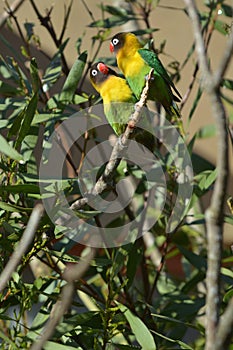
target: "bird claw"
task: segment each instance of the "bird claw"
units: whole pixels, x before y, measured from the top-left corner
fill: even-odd
[[[148,81],[149,79],[149,75],[148,73],[145,77],[145,80]],[[152,81],[155,79],[153,75],[150,77],[151,82]]]

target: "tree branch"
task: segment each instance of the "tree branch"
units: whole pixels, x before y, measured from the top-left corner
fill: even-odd
[[[16,0],[10,5],[9,6],[6,0],[5,2],[7,6],[7,11],[6,9],[0,17],[0,28],[4,25],[9,16],[11,15],[8,10],[9,10],[9,7],[11,12],[13,15],[22,4],[25,0]]]
[[[215,350],[218,350],[227,349],[232,339],[233,319],[233,311],[232,313],[233,307],[233,299],[232,297],[224,313],[221,317],[216,337],[216,341]]]
[[[217,350],[217,334],[219,330],[220,290],[220,277],[221,259],[222,245],[223,223],[223,210],[227,185],[228,165],[228,146],[227,117],[220,95],[219,87],[224,74],[229,63],[233,45],[232,32],[226,46],[227,53],[225,52],[218,69],[215,74],[211,73],[208,63],[208,59],[201,31],[201,27],[196,6],[194,0],[184,0],[188,9],[189,15],[192,21],[193,29],[196,45],[196,50],[202,78],[202,84],[204,89],[209,95],[211,105],[212,109],[212,113],[216,123],[218,145],[217,156],[217,166],[218,174],[212,196],[210,205],[206,212],[207,237],[208,263],[206,282],[207,286],[206,307],[206,337],[205,350]],[[222,343],[218,349],[225,348]]]

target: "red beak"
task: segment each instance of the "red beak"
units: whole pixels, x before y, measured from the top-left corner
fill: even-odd
[[[108,67],[103,63],[101,61],[99,64],[98,62],[97,68],[100,72],[107,75],[109,71]]]
[[[110,42],[110,52],[113,53],[114,51],[114,44],[113,46],[112,42]]]

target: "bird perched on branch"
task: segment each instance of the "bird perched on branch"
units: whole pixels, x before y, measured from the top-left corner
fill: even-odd
[[[112,69],[102,62],[98,62],[93,65],[90,70],[90,80],[93,86],[103,99],[104,112],[109,123],[115,132],[117,136],[120,136],[124,131],[135,108],[135,104],[138,100],[130,88],[126,80],[120,76]],[[155,140],[153,135],[147,131],[136,129],[132,136],[135,137],[135,140],[143,144],[152,151],[155,146]],[[143,121],[140,125],[141,129],[145,124],[145,128],[150,130],[151,126],[148,114],[145,110],[142,117]]]
[[[151,50],[143,48],[137,37],[133,33],[123,32],[115,35],[110,42],[110,51],[116,54],[117,63],[119,68],[124,75],[130,87],[137,98],[140,98],[142,90],[145,84],[145,80],[152,67],[154,70],[153,80],[151,81],[148,99],[158,102],[164,107],[170,120],[175,116],[180,117],[179,109],[175,102],[179,102],[182,98],[165,69],[163,65],[156,54]],[[171,91],[173,90],[175,94]]]

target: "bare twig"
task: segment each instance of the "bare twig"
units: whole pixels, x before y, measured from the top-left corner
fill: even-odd
[[[218,69],[215,73],[214,76],[215,86],[220,86],[222,78],[225,73],[226,70],[229,65],[230,60],[232,59],[233,49],[233,28],[232,26],[231,30],[226,46],[225,50],[223,52],[223,56]]]
[[[216,341],[215,350],[218,350],[227,349],[230,343],[232,338],[233,320],[233,311],[232,313],[233,307],[233,299],[232,297],[223,315],[221,316],[217,333],[216,337]]]
[[[10,10],[13,15],[14,14],[20,6],[21,6],[24,1],[25,0],[16,0],[10,5]],[[0,17],[0,28],[4,25],[7,19],[9,18],[10,14],[8,10],[9,10],[9,9],[8,9],[3,12],[3,13]]]
[[[212,15],[213,9],[210,9],[210,10],[207,23],[203,26],[202,31],[202,35],[204,40],[205,50],[207,51],[212,36],[214,31],[215,25],[218,15],[218,6],[216,10],[215,8],[215,15],[212,21]],[[184,95],[180,105],[180,110],[182,110],[190,95],[194,85],[195,79],[196,81],[197,74],[199,70],[199,64],[196,62],[194,69],[194,72],[193,72],[191,81],[185,94]],[[210,28],[208,29],[210,22],[211,22]],[[187,62],[187,59],[184,61]],[[184,63],[183,66],[184,68]]]
[[[72,302],[75,289],[75,281],[80,279],[88,268],[92,259],[94,258],[96,250],[93,248],[88,248],[89,250],[88,254],[77,264],[69,265],[66,268],[64,272],[63,277],[68,283],[63,287],[59,300],[54,305],[52,310],[51,315],[42,332],[41,337],[35,340],[35,341],[29,350],[41,350],[46,342],[53,334],[56,327],[59,323],[61,319],[67,311]]]
[[[223,222],[223,209],[225,198],[227,184],[228,166],[228,139],[226,115],[221,99],[219,90],[221,81],[230,60],[233,47],[233,34],[231,33],[226,46],[226,50],[218,69],[215,74],[211,73],[208,63],[208,59],[201,31],[201,27],[196,6],[194,0],[185,0],[192,23],[196,45],[197,55],[202,77],[202,83],[203,87],[209,95],[213,114],[216,122],[218,132],[217,137],[218,142],[217,161],[218,176],[217,177],[210,205],[206,212],[207,238],[208,260],[207,278],[206,279],[207,286],[206,309],[206,337],[205,350],[217,350],[217,334],[220,330],[219,326],[220,294],[220,286],[219,282],[220,276],[221,258],[222,244]],[[218,349],[226,347],[222,343]],[[227,327],[232,328],[232,324],[228,324]]]
[[[37,204],[34,208],[30,217],[26,228],[19,243],[16,248],[6,266],[2,272],[0,276],[0,292],[4,289],[12,275],[12,274],[16,269],[23,255],[24,255],[32,241],[33,241],[36,231],[38,225],[40,220],[43,213],[43,207],[41,204]]]
[[[49,10],[45,16],[42,16],[38,9],[34,0],[30,0],[30,2],[42,26],[43,26],[46,28],[54,42],[57,48],[60,48],[62,42],[58,39],[54,29],[53,25],[51,21],[51,16],[52,8]],[[66,61],[65,57],[63,53],[61,53],[61,57],[63,65],[63,70],[66,75],[68,75],[69,71],[68,65]],[[62,28],[62,36],[64,35],[63,30]],[[66,23],[64,20],[64,25],[66,25]]]
[[[83,0],[80,1],[82,2],[90,17],[94,22],[95,20],[94,16],[92,12],[89,8],[85,1]]]
[[[70,16],[71,11],[73,3],[73,0],[71,0],[69,5],[68,6],[67,11],[66,9],[66,5],[64,5],[64,10],[65,14],[64,15],[64,20],[61,33],[58,40],[60,41],[58,42],[62,42],[65,32],[65,31],[67,28],[68,20]]]

